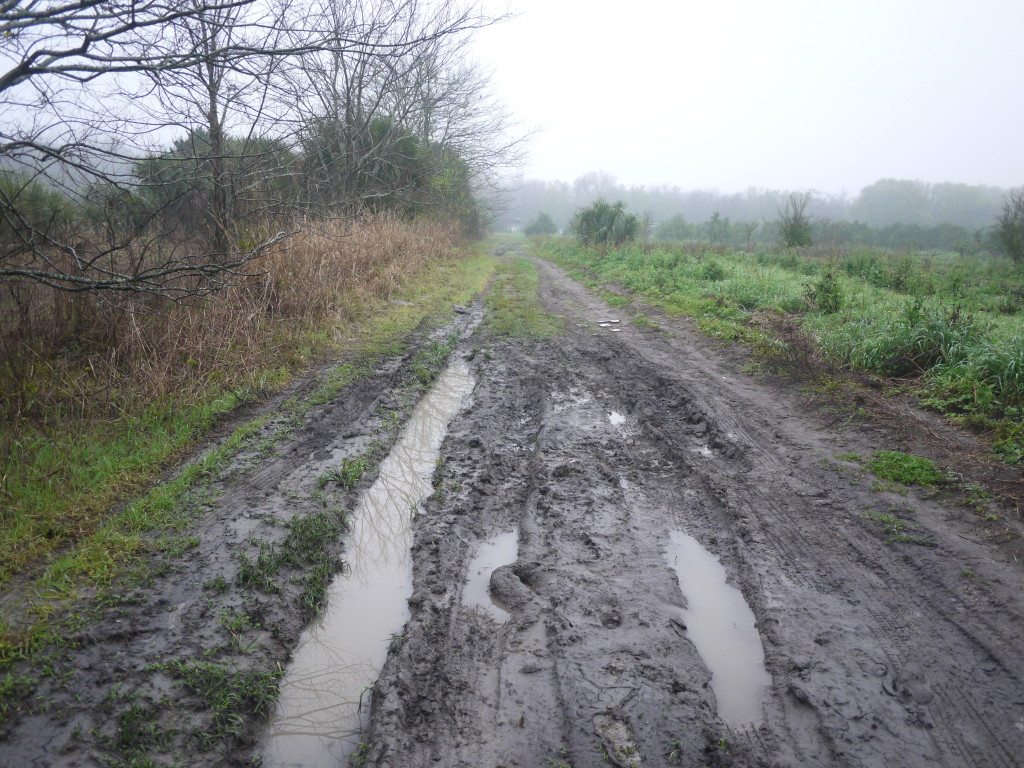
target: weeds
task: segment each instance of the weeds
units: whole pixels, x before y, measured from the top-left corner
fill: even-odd
[[[277,576],[284,567],[305,571],[299,602],[306,617],[318,614],[323,607],[327,585],[339,565],[330,555],[330,546],[347,527],[347,516],[339,510],[326,510],[301,518],[294,518],[285,525],[289,531],[280,546],[262,541],[258,541],[259,553],[254,561],[246,552],[238,555],[240,565],[236,583],[267,593],[276,594],[282,590]]]
[[[543,339],[558,333],[562,327],[562,320],[544,312],[537,298],[538,278],[536,268],[525,257],[502,261],[487,301],[490,312],[486,324],[491,331],[499,335]]]
[[[203,748],[210,749],[218,742],[240,737],[245,723],[244,715],[266,716],[278,698],[278,678],[284,675],[282,671],[267,673],[249,671],[206,662],[178,660],[169,663],[156,665],[152,668],[182,681],[188,689],[202,698],[211,711],[211,727],[196,734]]]
[[[318,488],[323,489],[331,482],[338,483],[346,491],[353,489],[369,467],[369,460],[364,456],[343,458],[339,466],[328,470],[324,473],[317,477]]]
[[[921,539],[906,533],[907,528],[916,526],[898,517],[892,512],[880,512],[874,511],[865,513],[865,516],[882,524],[883,532],[887,535],[890,542],[910,543],[925,546],[934,546],[931,541]]]
[[[868,468],[880,479],[898,483],[909,486],[933,487],[945,483],[947,479],[945,474],[931,460],[895,451],[880,451],[875,453],[873,457],[868,463]]]

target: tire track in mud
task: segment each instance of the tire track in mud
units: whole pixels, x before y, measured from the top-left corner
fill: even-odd
[[[672,334],[621,325],[621,333],[603,330],[596,321],[618,316],[549,264],[539,263],[541,298],[549,312],[566,316],[567,333],[541,343],[477,337],[475,404],[451,426],[433,497],[416,533],[412,620],[377,682],[365,764],[381,766],[687,765],[1012,766],[1024,752],[1024,663],[1019,569],[960,539],[946,509],[933,500],[900,496],[933,547],[890,541],[865,514],[891,500],[821,465],[835,454],[891,447],[882,429],[829,434],[797,397],[745,376],[679,323]],[[710,672],[689,641],[680,618],[685,599],[664,559],[667,531],[683,528],[719,558],[755,613],[773,682],[761,724],[732,730],[716,716]],[[461,592],[472,553],[488,537],[515,528],[520,532],[517,561],[494,572],[490,587],[512,616],[504,625],[461,605]],[[977,563],[978,579],[966,582],[960,571],[966,557]]]

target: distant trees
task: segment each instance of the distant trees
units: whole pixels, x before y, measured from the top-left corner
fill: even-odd
[[[996,233],[1000,244],[1004,250],[1017,264],[1024,265],[1024,191],[1016,191],[1007,195],[1003,208],[998,220]]]
[[[804,211],[812,218],[812,240],[820,244],[956,250],[993,250],[986,231],[991,229],[1000,213],[1004,191],[992,187],[951,183],[931,184],[915,181],[881,180],[886,183],[871,184],[852,197],[814,195]],[[573,183],[525,180],[509,192],[510,203],[499,224],[509,224],[515,219],[530,220],[540,211],[547,211],[561,228],[570,223],[574,210],[598,197],[625,202],[629,210],[650,212],[655,225],[655,239],[723,242],[731,247],[765,245],[777,238],[777,229],[772,225],[787,202],[788,192],[752,188],[740,193],[724,193],[713,190],[683,190],[675,186],[631,187],[620,184],[606,174],[587,174]],[[581,199],[576,195],[590,189],[600,189],[604,192]],[[753,222],[760,222],[751,232],[746,231]],[[719,212],[719,219],[712,224],[714,213]]]
[[[812,221],[806,210],[811,198],[810,193],[790,193],[787,198],[783,207],[778,210],[778,225],[780,240],[787,247],[806,247],[812,245]]]
[[[541,212],[533,221],[524,228],[524,233],[528,235],[553,234],[558,234],[558,227],[550,216],[545,212]]]
[[[658,226],[655,233],[658,240],[671,241],[682,241],[687,240],[693,237],[696,230],[686,219],[682,214],[675,214]]]
[[[607,245],[618,246],[636,239],[641,231],[641,222],[637,216],[626,212],[624,202],[609,203],[601,198],[590,205],[578,210],[572,221],[572,228],[580,242],[586,245]]]

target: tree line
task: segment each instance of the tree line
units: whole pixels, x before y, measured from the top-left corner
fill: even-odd
[[[490,90],[487,74],[467,59],[472,31],[501,21],[475,5],[445,0],[32,0],[0,3],[0,273],[0,282],[41,284],[65,291],[181,299],[215,290],[247,271],[253,259],[311,221],[369,210],[442,217],[473,233],[483,226],[482,198],[500,171],[516,162],[520,140],[509,136],[510,121]]]
[[[727,194],[712,190],[683,190],[678,187],[627,187],[605,172],[583,174],[573,182],[525,180],[509,191],[509,201],[496,226],[522,229],[535,223],[541,213],[549,217],[557,230],[567,230],[576,212],[596,199],[619,200],[646,222],[646,231],[657,239],[695,241],[738,247],[769,244],[783,239],[778,224],[794,193],[776,190],[750,189],[743,193]],[[884,179],[862,189],[855,197],[799,192],[811,241],[817,244],[933,249],[969,252],[999,249],[994,227],[1002,214],[1007,192],[999,188],[950,183],[940,184]]]

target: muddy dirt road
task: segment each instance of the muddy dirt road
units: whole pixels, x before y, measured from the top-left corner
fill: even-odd
[[[992,545],[983,518],[948,499],[876,485],[859,457],[903,445],[892,427],[822,415],[799,390],[742,372],[742,353],[720,349],[679,321],[659,320],[660,328],[636,326],[547,263],[538,262],[543,309],[565,318],[565,332],[543,341],[493,336],[480,321],[481,308],[462,316],[454,359],[466,363],[473,389],[451,421],[431,480],[434,490],[410,524],[412,590],[373,690],[354,762],[375,766],[803,766],[1008,768],[1024,765],[1024,575],[1013,543],[1018,521],[1002,519],[1002,545]],[[228,747],[205,744],[188,725],[214,722],[197,686],[185,687],[166,659],[207,657],[234,669],[268,669],[289,657],[300,637],[304,614],[287,607],[301,588],[301,578],[284,579],[275,595],[202,589],[218,573],[235,584],[241,547],[258,554],[254,537],[285,537],[281,522],[317,506],[316,479],[334,461],[360,452],[389,413],[409,413],[400,396],[403,366],[397,362],[313,413],[283,448],[251,470],[223,476],[188,565],[164,575],[94,627],[67,663],[79,669],[67,696],[48,690],[66,715],[28,714],[9,727],[0,749],[10,765],[97,765],[112,759],[127,711],[101,708],[115,686],[156,722],[180,721],[148,754],[156,765],[315,764],[294,756],[270,756],[261,716],[246,712]],[[245,611],[250,623],[225,634],[224,610]],[[331,499],[352,509],[371,478]],[[322,684],[350,664],[325,656]],[[326,746],[344,735],[328,727],[314,737]],[[344,645],[345,621],[333,633]]]
[[[541,344],[496,343],[479,362],[472,407],[454,423],[444,449],[440,499],[431,502],[416,532],[412,620],[377,685],[367,764],[408,766],[683,765],[1015,766],[1024,761],[1024,617],[1019,566],[978,545],[962,513],[936,502],[874,490],[834,457],[892,448],[892,436],[870,428],[828,433],[800,396],[754,380],[680,325],[668,333],[635,327],[549,265],[540,263],[541,297],[547,310],[566,317],[570,332]],[[717,717],[713,677],[691,640],[683,610],[691,600],[666,562],[672,532],[685,532],[719,558],[755,615],[770,681],[759,723],[730,725]],[[502,624],[463,605],[460,596],[467,560],[487,538],[508,530],[519,531],[518,557],[491,577],[491,587],[512,616]],[[893,511],[912,523],[913,541],[895,541],[871,515]]]

